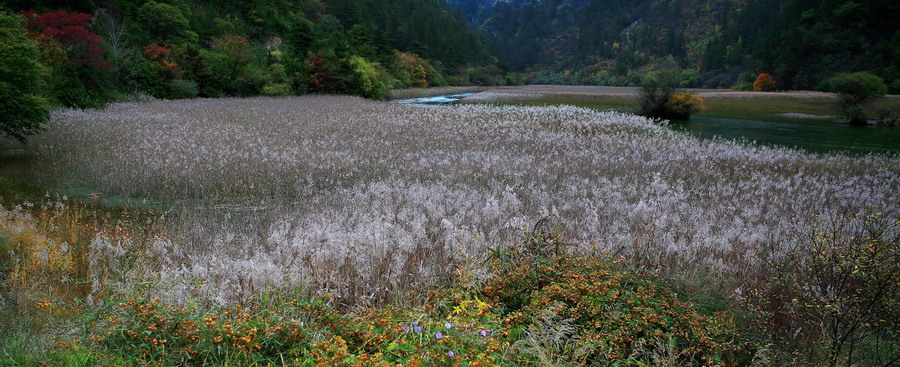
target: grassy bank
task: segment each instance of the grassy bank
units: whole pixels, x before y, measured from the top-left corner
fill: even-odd
[[[686,89],[704,98],[707,109],[701,114],[719,117],[755,119],[778,121],[833,121],[841,114],[837,98],[834,94],[815,92],[746,92],[722,90]],[[499,88],[486,91],[483,96],[469,99],[475,103],[500,103],[537,106],[568,105],[603,110],[631,112],[637,107],[637,88],[630,87],[524,86]],[[867,102],[863,107],[868,116],[877,117],[881,109],[891,109],[890,117],[894,119],[900,118],[900,96],[887,96]]]

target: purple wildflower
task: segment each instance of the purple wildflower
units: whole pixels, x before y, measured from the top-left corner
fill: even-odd
[[[410,329],[409,325],[404,325],[403,324],[402,329],[404,332],[408,332]]]
[[[435,338],[438,339],[442,339],[443,337],[443,333],[439,331],[435,333]]]
[[[418,322],[414,322],[410,325],[412,325],[412,327],[417,328],[415,327],[419,327],[419,326]]]
[[[449,357],[453,357],[455,356],[455,352],[451,350],[452,351],[450,351],[447,353]]]
[[[417,327],[414,328],[414,332],[416,333],[420,333],[422,332],[422,328],[417,326]]]
[[[452,329],[453,327],[452,323],[448,322],[445,322],[444,327],[447,329]]]
[[[480,334],[483,337],[487,337],[488,335],[488,331],[486,330],[482,330],[481,329]]]

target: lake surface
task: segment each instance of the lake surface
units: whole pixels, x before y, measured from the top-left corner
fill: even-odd
[[[844,152],[852,154],[863,154],[871,152],[882,153],[900,153],[900,127],[874,126],[857,126],[838,124],[827,121],[770,121],[751,119],[726,118],[699,114],[694,116],[690,121],[670,123],[671,128],[704,138],[710,139],[716,136],[731,140],[746,139],[764,145],[786,146],[819,153]]]
[[[459,94],[431,97],[416,98],[410,99],[401,99],[392,101],[393,103],[408,104],[435,105],[446,105],[455,104],[459,102],[463,99],[470,96],[474,95],[476,93],[465,93]]]
[[[874,126],[854,126],[834,123],[830,121],[797,119],[789,120],[782,118],[775,120],[769,120],[730,118],[700,114],[692,117],[691,121],[675,121],[669,125],[672,129],[707,139],[718,137],[730,140],[742,140],[753,141],[762,145],[791,147],[817,153],[829,153],[842,152],[852,154],[881,153],[900,153],[900,127]],[[393,103],[432,105],[449,105],[456,104],[475,93],[462,94],[423,98],[397,100]]]

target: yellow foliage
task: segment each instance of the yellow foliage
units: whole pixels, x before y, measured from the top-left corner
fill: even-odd
[[[0,258],[8,270],[4,278],[0,277],[16,312],[23,313],[36,311],[43,317],[64,318],[74,314],[71,300],[100,300],[113,273],[110,268],[113,264],[121,268],[121,260],[136,249],[142,248],[146,234],[135,240],[132,232],[119,225],[103,226],[98,225],[94,216],[83,208],[60,201],[37,207],[26,202],[9,209],[0,205]]]
[[[680,92],[672,95],[672,97],[666,102],[666,108],[674,114],[688,116],[693,113],[705,110],[705,107],[703,98],[693,94],[685,92]]]

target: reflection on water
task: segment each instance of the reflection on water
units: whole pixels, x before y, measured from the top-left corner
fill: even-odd
[[[474,93],[466,93],[453,95],[431,97],[408,99],[404,99],[392,101],[393,103],[410,104],[440,105],[452,104],[457,103],[463,99],[470,96],[474,95]]]
[[[862,154],[872,152],[900,152],[900,128],[881,126],[856,126],[837,124],[827,121],[772,121],[749,119],[726,118],[702,115],[695,115],[690,121],[674,122],[669,125],[674,129],[704,138],[712,138],[716,136],[732,140],[744,139],[766,145],[777,145],[798,148],[813,152],[839,152],[843,151],[854,154]]]

